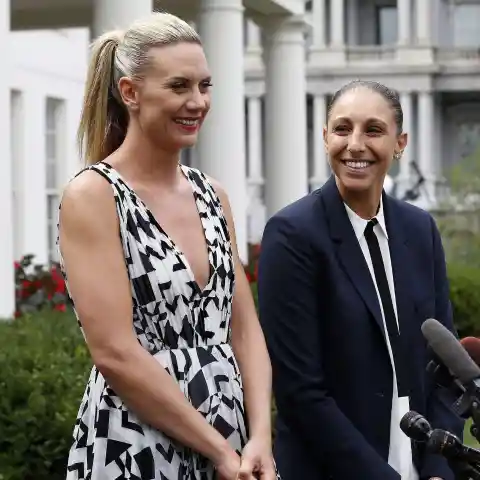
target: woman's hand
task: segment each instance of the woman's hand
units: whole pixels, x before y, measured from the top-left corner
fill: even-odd
[[[244,448],[242,454],[241,463],[238,480],[252,480],[256,479],[265,480],[277,480],[276,471],[273,458],[270,439],[266,440],[253,437],[248,442]]]
[[[237,453],[233,450],[227,451],[215,465],[218,480],[237,480],[240,468],[240,458]]]

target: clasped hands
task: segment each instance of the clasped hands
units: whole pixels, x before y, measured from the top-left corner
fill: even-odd
[[[259,438],[251,438],[245,446],[240,458],[233,450],[225,455],[216,466],[218,476],[218,480],[276,480],[276,473],[271,448],[271,442],[267,440],[263,440]]]

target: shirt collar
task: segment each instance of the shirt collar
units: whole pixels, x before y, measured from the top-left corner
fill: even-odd
[[[345,203],[344,203],[347,213],[355,233],[357,239],[360,239],[364,234],[365,229],[367,225],[368,221],[364,219],[359,216]],[[375,217],[377,219],[379,227],[380,227],[387,239],[388,239],[388,233],[386,227],[383,205],[383,200],[381,196],[380,201],[379,209]]]

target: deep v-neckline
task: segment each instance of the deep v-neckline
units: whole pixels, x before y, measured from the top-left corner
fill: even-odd
[[[124,185],[140,206],[142,207],[152,223],[159,232],[165,239],[171,248],[181,259],[198,293],[203,296],[206,293],[208,293],[210,285],[213,279],[214,270],[211,247],[207,234],[207,227],[205,223],[207,219],[201,212],[198,202],[200,201],[195,191],[194,186],[188,172],[188,167],[179,164],[180,170],[190,186],[198,215],[200,219],[204,240],[206,246],[209,269],[207,281],[203,289],[199,284],[190,263],[182,249],[179,248],[173,239],[162,226],[146,203],[129,184],[118,171],[110,164],[104,161],[100,162],[113,171],[118,178]]]

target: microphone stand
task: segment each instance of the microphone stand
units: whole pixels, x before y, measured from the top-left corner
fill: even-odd
[[[449,465],[455,476],[455,480],[480,480],[480,467],[477,463],[473,464],[462,461],[448,459],[447,461]]]
[[[480,443],[480,430],[478,426],[480,423],[480,399],[477,390],[472,386],[466,388],[466,390],[457,400],[453,405],[453,410],[462,418],[466,419],[471,418],[472,420],[472,424],[470,428],[471,435]],[[480,480],[480,462],[470,462],[455,460],[451,458],[447,460],[450,467],[454,473],[457,480]]]
[[[470,428],[470,431],[477,441],[480,442],[480,402],[479,393],[475,387],[467,387],[466,391],[461,395],[453,405],[453,409],[457,415],[465,419],[472,418],[472,424]]]
[[[420,191],[422,186],[425,182],[425,178],[421,172],[415,160],[410,162],[411,167],[414,171],[417,177],[417,179],[415,183],[412,187],[405,191],[404,195],[402,200],[407,201],[413,201],[417,200],[420,195]]]

